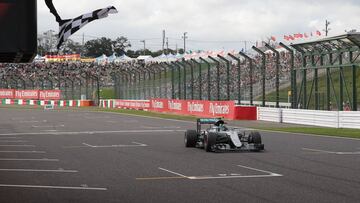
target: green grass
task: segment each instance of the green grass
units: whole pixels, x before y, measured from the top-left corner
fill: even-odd
[[[340,137],[359,138],[360,140],[360,130],[358,129],[342,129],[313,127],[306,128],[302,127],[294,127],[274,128],[260,128],[262,127],[258,128],[263,130],[278,131],[283,132],[300,133],[309,134],[320,135],[324,135]]]
[[[100,97],[103,99],[114,99],[115,97],[115,90],[112,88],[102,88],[101,90]]]
[[[352,100],[352,69],[348,68],[344,68],[344,79],[345,77],[344,86],[344,101]],[[331,96],[330,96],[333,106],[336,107],[336,98],[336,96],[339,100],[340,84],[340,76],[339,71],[335,71],[331,73],[332,81],[335,91],[335,98],[332,84],[330,88]],[[326,101],[326,94],[327,90],[326,79],[326,75],[320,75],[318,81],[319,86],[320,100],[320,109],[325,109]],[[279,92],[280,96],[280,102],[288,102],[288,91],[290,91],[290,86],[279,90],[281,91]],[[272,92],[268,94],[266,96],[267,101],[276,101],[276,92]],[[314,95],[315,89],[313,89],[311,100],[309,104],[309,109],[313,109],[315,105],[315,97]],[[308,79],[307,84],[306,82],[307,88],[307,94],[309,99],[313,80]],[[357,71],[357,78],[358,80],[356,86],[357,90],[357,94],[360,95],[360,71]],[[301,86],[301,81],[297,81],[298,94]],[[358,103],[360,103],[360,99],[358,96]],[[348,96],[349,93],[349,98]]]

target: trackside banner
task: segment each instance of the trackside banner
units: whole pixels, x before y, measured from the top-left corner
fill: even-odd
[[[0,89],[0,99],[25,99],[44,100],[60,100],[61,98],[61,90],[23,90],[5,89]]]
[[[39,99],[42,100],[60,100],[61,98],[61,91],[59,90],[40,90],[39,93]]]
[[[39,97],[39,90],[15,90],[15,99],[38,99]]]
[[[189,100],[179,100],[157,99],[150,100],[151,106],[151,111],[162,112],[168,112],[180,114],[185,115],[193,115],[203,117],[222,117],[230,119],[234,118],[235,109],[235,105],[234,101],[211,101]]]
[[[0,89],[0,99],[10,99],[14,98],[15,92],[15,90],[11,89]]]
[[[126,108],[130,109],[145,110],[149,110],[151,105],[149,100],[115,100],[115,108]]]
[[[160,99],[152,99],[150,100],[102,100],[101,107],[108,108],[121,108],[141,110],[166,113],[172,113],[182,115],[191,115],[199,117],[223,117],[227,119],[236,120],[257,120],[257,107],[241,106],[235,106],[235,101],[211,101],[189,100],[182,100]]]

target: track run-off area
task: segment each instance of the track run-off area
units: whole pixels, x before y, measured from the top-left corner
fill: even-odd
[[[9,109],[0,109],[0,202],[327,202],[360,202],[360,140],[273,132],[261,132],[262,138],[265,148],[265,152],[207,153],[203,150],[194,148],[185,148],[183,140],[185,129],[196,129],[196,122],[170,120],[111,113],[76,111]]]

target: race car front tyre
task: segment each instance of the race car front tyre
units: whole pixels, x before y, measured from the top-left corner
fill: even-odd
[[[253,131],[252,133],[251,131],[248,137],[248,143],[261,144],[262,142],[261,136],[259,132]]]
[[[194,147],[196,146],[197,138],[197,132],[194,130],[187,130],[185,133],[184,140],[185,146],[188,147]]]
[[[216,143],[217,134],[213,133],[210,133],[204,136],[204,147],[206,151],[206,152],[210,152],[213,151],[213,145],[217,144]]]

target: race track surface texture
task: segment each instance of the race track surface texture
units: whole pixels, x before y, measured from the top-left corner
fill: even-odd
[[[259,153],[206,153],[204,150],[184,147],[183,140],[184,130],[195,128],[195,123],[106,113],[12,109],[0,109],[0,202],[166,202],[337,202],[360,202],[360,141],[358,140],[277,133],[261,132],[266,151]]]

